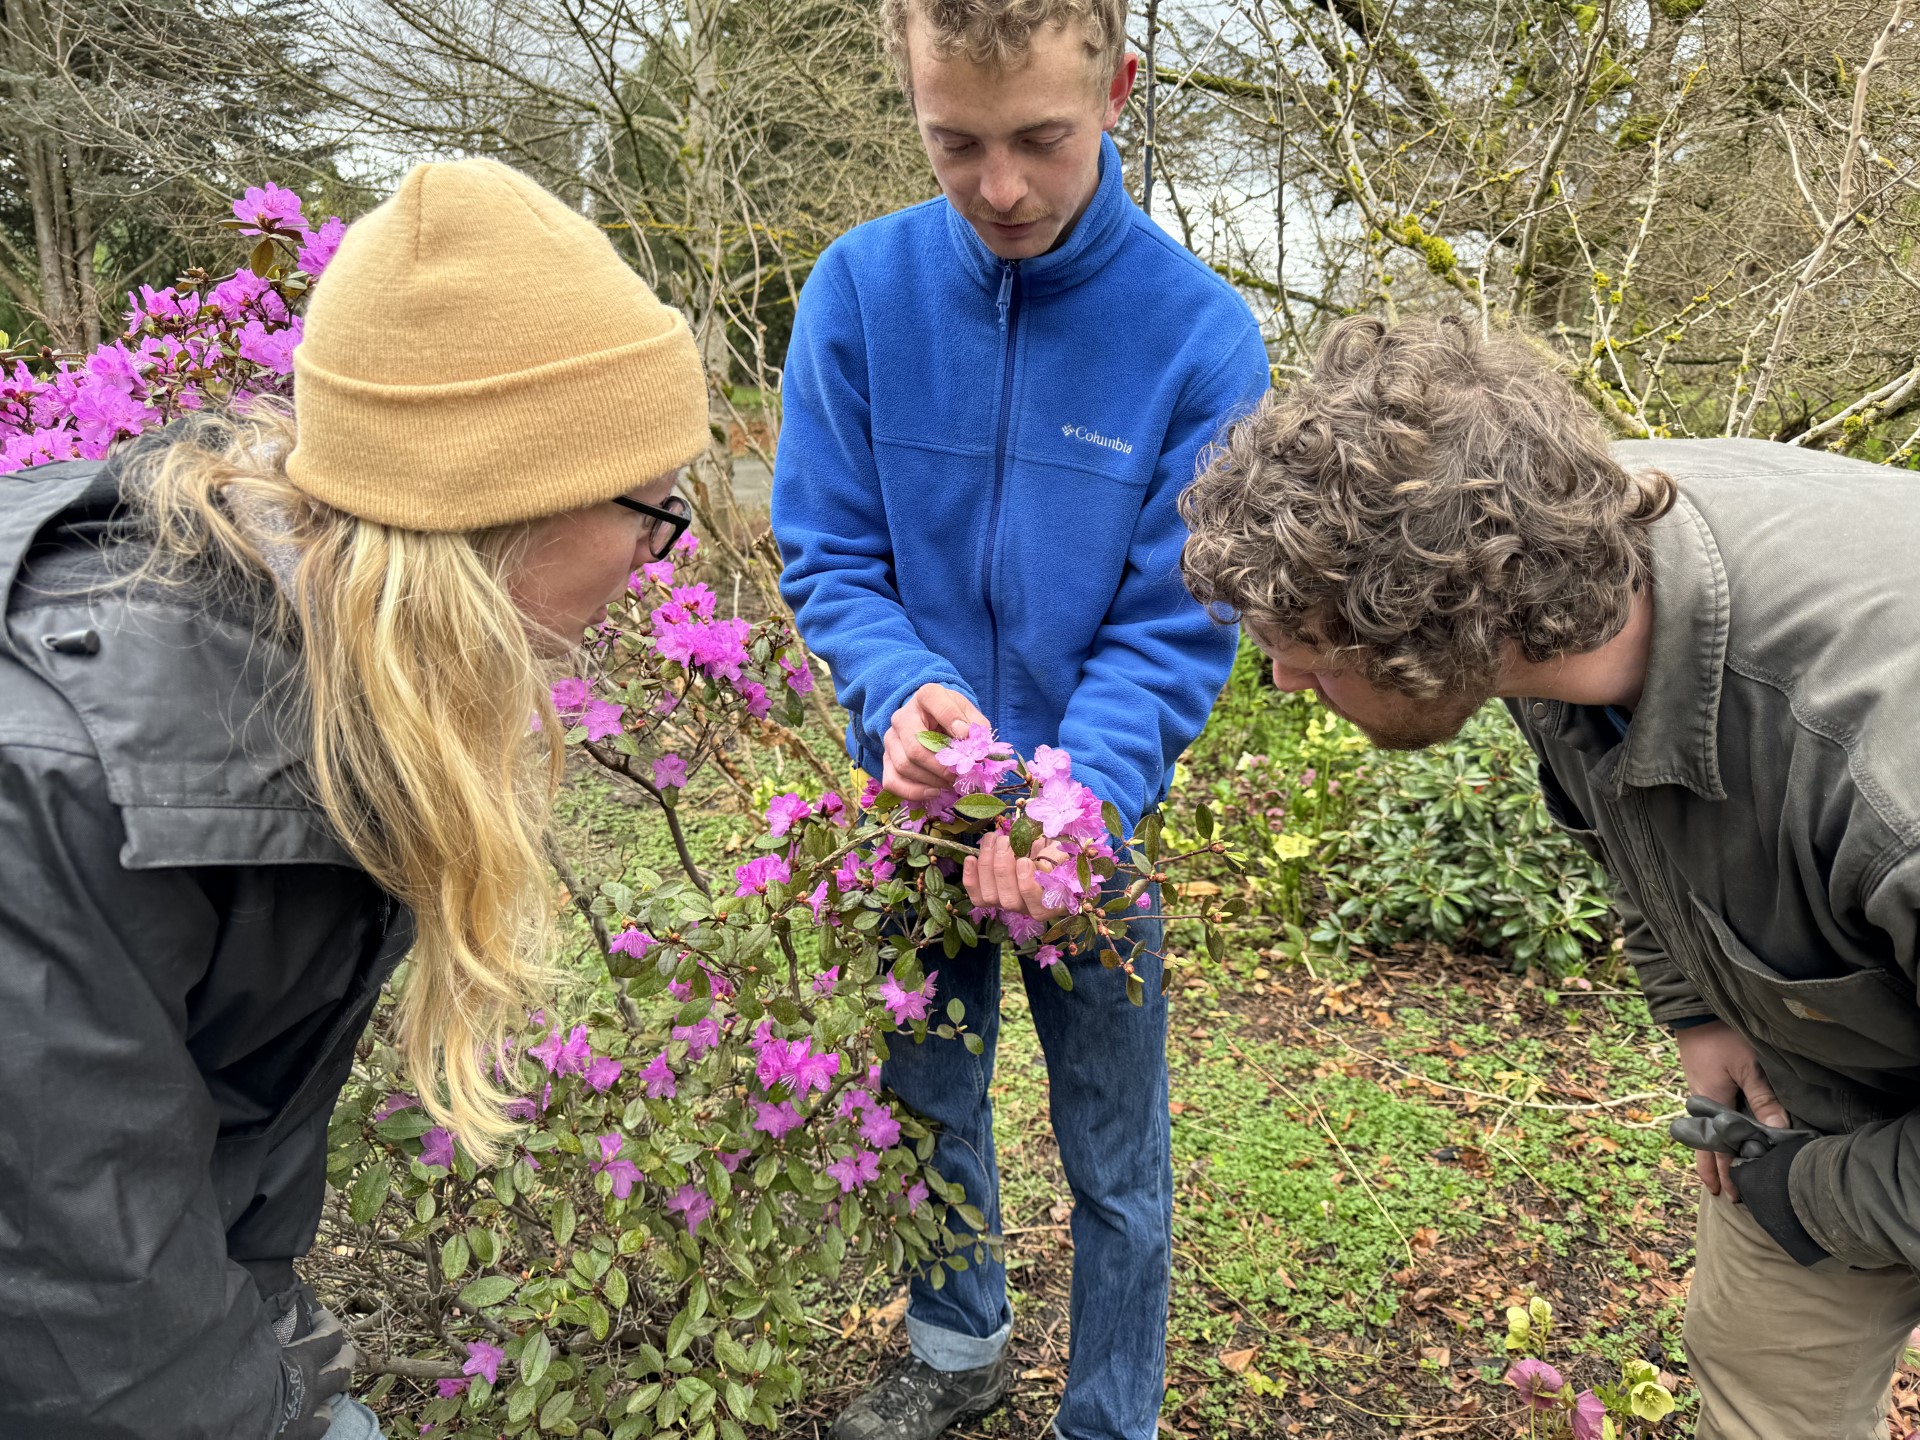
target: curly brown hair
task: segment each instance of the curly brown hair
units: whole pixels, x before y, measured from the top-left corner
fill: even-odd
[[[1673,504],[1674,483],[1658,471],[1631,476],[1611,456],[1602,422],[1537,352],[1515,334],[1484,334],[1453,317],[1409,319],[1393,325],[1360,315],[1338,322],[1325,336],[1306,379],[1270,394],[1225,436],[1179,504],[1191,533],[1181,559],[1188,588],[1220,618],[1244,618],[1265,638],[1328,650],[1378,688],[1420,698],[1492,692],[1509,642],[1530,663],[1595,649],[1624,628],[1633,593],[1649,576],[1647,527]]]
[[[1017,68],[1026,58],[1034,31],[1071,23],[1081,26],[1085,36],[1089,65],[1104,82],[1116,71],[1126,50],[1126,0],[881,0],[880,20],[883,43],[910,102],[912,90],[907,38],[910,15],[919,13],[934,33],[936,51],[942,58],[959,54],[980,65],[1003,69]]]

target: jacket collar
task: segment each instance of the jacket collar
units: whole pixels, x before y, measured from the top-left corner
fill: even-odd
[[[1646,682],[1628,733],[1616,783],[1643,786],[1679,783],[1709,801],[1726,798],[1716,741],[1730,621],[1730,600],[1725,568],[1714,537],[1698,510],[1680,493],[1671,512],[1651,527],[1654,616]]]
[[[1136,207],[1126,192],[1119,153],[1110,135],[1102,134],[1099,158],[1099,179],[1092,199],[1063,244],[1047,254],[1018,262],[1021,290],[1030,296],[1068,289],[1096,275],[1117,253],[1125,241]],[[1007,263],[990,251],[965,218],[949,203],[945,211],[949,238],[962,264],[984,290],[997,292]]]

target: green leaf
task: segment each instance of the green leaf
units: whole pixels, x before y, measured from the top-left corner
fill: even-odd
[[[978,1035],[970,1031],[961,1035],[961,1040],[966,1049],[973,1055],[978,1056],[982,1055],[984,1051],[984,1040]]]
[[[571,1200],[561,1199],[551,1212],[552,1231],[555,1244],[565,1247],[572,1237],[577,1224],[577,1215]]]
[[[553,1429],[568,1417],[572,1410],[575,1398],[573,1390],[563,1389],[555,1391],[541,1411],[538,1423],[540,1428],[549,1430]]]
[[[612,1324],[610,1315],[605,1305],[595,1296],[588,1295],[580,1302],[587,1315],[589,1331],[596,1341],[605,1341],[611,1332]]]
[[[920,742],[926,749],[935,754],[949,747],[952,743],[952,737],[933,731],[923,731],[918,733],[918,738]]]
[[[1066,991],[1073,991],[1073,981],[1068,966],[1064,963],[1057,963],[1046,970],[1059,987]]]
[[[275,248],[272,239],[263,234],[249,256],[249,267],[256,276],[263,279],[268,278],[274,266],[275,256]]]
[[[675,1315],[668,1328],[666,1356],[670,1359],[676,1358],[684,1353],[690,1344],[692,1337],[691,1332],[693,1320],[689,1310],[683,1308]]]
[[[956,997],[949,1000],[945,1008],[947,1016],[956,1025],[962,1023],[965,1015],[965,1007],[963,1002]]]
[[[970,794],[961,798],[954,807],[958,813],[976,820],[991,820],[1002,814],[1007,807],[1005,802],[992,794]]]
[[[458,1299],[462,1306],[472,1311],[477,1311],[486,1307],[500,1304],[513,1294],[518,1282],[509,1276],[492,1275],[478,1278],[467,1285],[459,1292]]]
[[[615,1268],[608,1271],[603,1282],[603,1290],[610,1305],[617,1311],[626,1305],[630,1292],[629,1281],[622,1270]]]
[[[441,1271],[448,1280],[458,1279],[467,1270],[470,1259],[469,1243],[464,1233],[455,1232],[441,1245]]]
[[[1141,1007],[1144,1003],[1144,988],[1143,983],[1137,975],[1129,974],[1126,978],[1126,991],[1129,1002],[1136,1007]]]
[[[1197,834],[1203,842],[1209,842],[1213,839],[1215,826],[1214,817],[1210,809],[1203,803],[1195,808],[1195,826]]]
[[[1009,838],[1011,847],[1016,857],[1025,858],[1030,856],[1033,845],[1042,833],[1041,827],[1029,819],[1023,814],[1012,823]]]
[[[474,1260],[482,1266],[492,1266],[499,1258],[499,1238],[490,1230],[476,1228],[468,1232],[468,1241],[471,1254]]]
[[[1122,837],[1126,835],[1121,814],[1111,802],[1102,802],[1100,809],[1103,821],[1110,833]]]
[[[391,1186],[391,1168],[387,1162],[381,1161],[366,1168],[355,1180],[349,1193],[349,1216],[356,1225],[370,1223],[387,1197]]]
[[[545,1374],[553,1356],[553,1349],[550,1341],[543,1330],[535,1330],[526,1340],[519,1361],[519,1372],[522,1382],[530,1387],[537,1386],[541,1378]]]
[[[531,1415],[538,1399],[538,1392],[530,1387],[520,1386],[513,1391],[509,1398],[507,1414],[509,1422],[516,1424],[523,1422]]]

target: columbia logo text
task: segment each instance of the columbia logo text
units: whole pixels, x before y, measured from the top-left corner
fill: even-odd
[[[1061,427],[1063,436],[1130,455],[1134,447],[1129,442],[1113,437],[1105,436],[1094,430],[1084,426],[1068,423]]]

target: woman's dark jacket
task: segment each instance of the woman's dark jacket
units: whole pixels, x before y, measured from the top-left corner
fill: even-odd
[[[102,544],[119,500],[116,462],[47,464],[0,480],[0,1012],[0,1440],[266,1440],[275,1433],[283,1396],[273,1298],[295,1283],[291,1263],[312,1245],[323,1201],[327,1120],[381,985],[411,940],[410,918],[345,855],[300,787],[299,725],[287,725],[288,654],[256,635],[246,606],[217,613],[185,591],[135,596],[98,587],[109,575]]]

